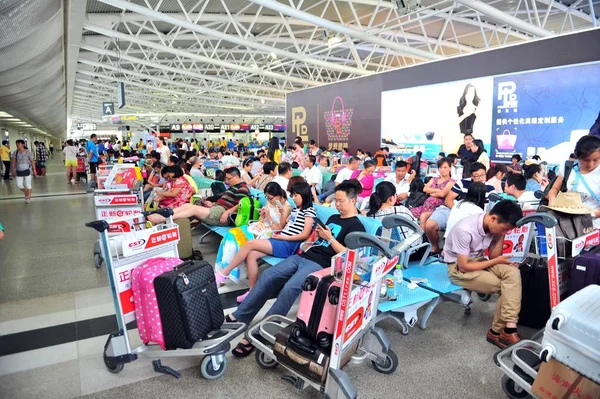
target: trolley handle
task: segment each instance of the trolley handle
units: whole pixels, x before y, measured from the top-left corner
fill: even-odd
[[[103,220],[97,220],[95,221],[89,222],[84,225],[87,227],[89,227],[94,229],[100,233],[101,233],[109,229],[109,224],[107,221]]]
[[[172,217],[174,213],[171,208],[161,208],[156,210],[150,211],[145,211],[141,214],[145,217],[155,214],[157,214],[166,218]]]
[[[404,216],[400,215],[390,215],[382,218],[382,226],[387,229],[391,229],[397,227],[406,227],[414,231],[420,235],[424,233],[420,226],[411,220]]]
[[[384,243],[379,239],[373,236],[363,232],[351,232],[346,236],[345,241],[345,245],[350,249],[356,249],[366,247],[371,247],[383,252],[385,256],[389,259],[393,258],[394,255],[385,243]]]
[[[553,216],[549,214],[545,213],[534,213],[536,214],[529,215],[520,219],[517,223],[517,227],[521,227],[529,223],[535,222],[540,223],[547,228],[551,228],[557,225],[558,223],[557,219]]]

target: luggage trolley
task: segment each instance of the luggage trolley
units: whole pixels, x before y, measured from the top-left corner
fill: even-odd
[[[103,253],[108,254],[106,258],[107,272],[113,299],[118,327],[118,331],[110,334],[104,347],[103,358],[107,369],[112,373],[118,373],[123,370],[125,364],[133,361],[140,357],[152,358],[153,369],[157,372],[172,375],[179,378],[181,374],[170,367],[162,365],[160,358],[188,356],[205,356],[200,366],[201,375],[207,379],[215,379],[220,377],[226,372],[227,362],[225,354],[230,348],[230,342],[243,333],[246,325],[240,322],[224,323],[220,330],[210,332],[207,338],[198,342],[190,349],[164,350],[157,344],[148,344],[132,348],[127,331],[127,324],[135,320],[133,293],[131,289],[131,271],[150,258],[159,257],[178,257],[177,244],[179,240],[179,226],[172,220],[173,210],[166,208],[151,212],[146,212],[138,216],[111,221],[111,223],[126,223],[135,227],[133,231],[123,233],[119,235],[109,235],[110,227],[106,220],[99,220],[85,224],[100,233],[100,240]],[[167,218],[167,222],[147,229],[145,216],[157,213]]]
[[[391,251],[383,241],[366,233],[352,232],[345,238],[346,251],[335,256],[332,260],[332,267],[341,266],[342,279],[331,355],[325,383],[317,382],[299,374],[287,366],[277,361],[274,349],[277,332],[295,322],[292,319],[278,315],[269,316],[247,330],[246,339],[257,348],[256,361],[263,369],[272,369],[281,364],[291,375],[283,376],[284,380],[291,383],[298,389],[303,389],[309,386],[319,391],[327,398],[357,398],[357,392],[348,375],[342,370],[343,360],[351,356],[350,361],[356,364],[369,360],[379,373],[392,374],[398,366],[398,358],[391,348],[390,340],[382,329],[376,326],[376,317],[382,281],[386,274],[396,266],[400,257]],[[370,276],[361,284],[353,284],[354,273],[359,254],[358,249],[373,248],[382,253],[372,264]],[[396,250],[405,251],[410,244],[400,245]]]
[[[507,396],[512,399],[528,398],[532,396],[532,386],[541,363],[542,346],[539,341],[545,330],[541,330],[529,340],[523,340],[495,354],[494,361],[504,374],[501,381],[502,387]],[[545,227],[545,246],[548,262],[549,284],[551,308],[555,307],[561,301],[561,293],[566,291],[562,276],[559,269],[556,240],[556,226],[558,222],[553,216],[546,213],[537,213],[524,217],[518,221],[517,226],[521,227],[530,223],[539,223]]]

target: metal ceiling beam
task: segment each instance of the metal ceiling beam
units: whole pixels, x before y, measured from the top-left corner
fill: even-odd
[[[117,23],[135,21],[139,22],[148,21],[157,21],[156,18],[134,13],[119,13],[103,14],[95,13],[87,15],[87,20],[91,23],[107,26]],[[407,32],[377,28],[370,28],[369,33],[376,35],[381,33],[386,36],[395,37],[436,45],[438,41],[438,39]],[[250,15],[236,15],[235,20],[239,23],[280,25],[282,21],[280,16]],[[228,15],[208,13],[188,13],[189,18],[198,22],[217,22],[228,23],[232,20]],[[451,41],[441,40],[441,46],[457,49],[468,52],[476,51],[478,49],[465,45],[460,45]],[[312,23],[296,18],[286,17],[286,22],[293,26],[300,26],[315,27]],[[183,20],[186,20],[185,15],[178,13],[169,13],[169,16]],[[277,38],[269,38],[258,36],[256,38],[260,40],[280,42]],[[354,24],[346,24],[346,26],[358,29],[360,28]],[[327,43],[319,40],[312,40],[315,42],[327,46]],[[365,51],[371,51],[371,48],[365,48]]]
[[[559,1],[553,0],[535,0],[541,3],[550,6],[565,13],[570,13],[571,15],[589,22],[594,26],[600,22],[600,20],[592,17],[591,15],[576,9],[573,9]]]
[[[87,0],[64,0],[63,5],[66,9],[65,15],[66,15],[65,33],[66,38],[65,43],[65,69],[67,109],[67,114],[70,113],[70,109],[72,101],[70,96],[73,92],[74,80],[77,67],[77,62],[79,55],[79,46],[83,29],[83,23],[86,13]]]
[[[506,13],[479,0],[458,0],[456,1],[472,9],[497,21],[508,25],[517,30],[539,37],[549,37],[555,35],[549,31]]]
[[[196,98],[189,93],[181,92],[176,91],[159,87],[152,86],[136,82],[131,81],[127,81],[126,84],[135,87],[146,89],[153,91],[158,91],[177,96]],[[237,109],[243,110],[249,108],[231,104],[230,105],[224,104],[210,104],[193,102],[192,104],[188,99],[187,101],[191,104],[200,106],[224,108]],[[93,77],[99,77],[108,80],[116,82],[119,80],[117,77],[101,74],[97,72],[80,70],[77,71],[78,73]]]
[[[343,25],[300,10],[272,0],[248,0],[251,2],[268,8],[286,15],[304,20],[314,25],[335,31],[350,37],[398,51],[406,55],[420,59],[431,60],[445,58],[427,51],[418,49],[376,36]]]
[[[274,53],[282,57],[293,59],[297,61],[349,74],[364,75],[369,75],[371,72],[361,69],[311,58],[303,54],[291,52],[268,46],[236,35],[232,35],[202,26],[189,21],[172,17],[168,14],[159,12],[152,9],[134,4],[124,0],[97,0],[103,3],[144,15],[153,16],[163,21],[198,33],[207,35],[229,42],[268,53]]]
[[[132,57],[125,54],[121,54],[117,55],[116,52],[103,49],[93,46],[82,44],[80,48],[99,54],[117,58],[131,62],[135,65],[142,65],[185,76],[202,81],[203,80],[215,81],[227,85],[231,85],[231,81],[206,75],[191,72],[182,68],[176,68],[145,60],[136,57]],[[250,94],[231,90],[229,91],[219,90],[204,86],[199,88],[204,91],[222,95],[268,101],[285,103],[285,99],[281,98],[269,97]],[[263,90],[263,86],[258,85],[247,84],[255,90]]]
[[[110,37],[117,38],[120,40],[133,43],[138,45],[181,56],[182,57],[192,59],[201,62],[220,66],[228,69],[235,70],[253,75],[259,75],[275,79],[312,87],[321,85],[321,83],[316,81],[311,80],[264,70],[260,68],[252,68],[239,65],[229,62],[196,54],[183,50],[177,49],[151,41],[143,40],[133,36],[108,29],[88,23],[84,23],[84,29],[88,30]],[[263,90],[269,90],[268,86]]]

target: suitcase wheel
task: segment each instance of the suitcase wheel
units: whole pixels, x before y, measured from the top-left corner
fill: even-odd
[[[331,346],[333,338],[332,334],[329,334],[322,332],[318,334],[317,339],[318,343],[321,348],[327,348]]]
[[[340,291],[338,287],[335,287],[331,289],[328,299],[330,304],[335,306],[338,304],[339,300],[339,295]]]
[[[507,375],[503,375],[501,383],[503,389],[508,398],[513,399],[519,399],[532,398],[527,391],[516,384],[514,380],[510,379]]]
[[[551,360],[552,356],[552,352],[550,349],[546,348],[540,352],[540,359],[544,362],[548,362]]]
[[[558,331],[560,327],[561,323],[561,318],[559,317],[555,317],[553,320],[551,325],[552,329]]]
[[[103,357],[104,362],[109,372],[116,374],[122,371],[124,367],[124,364],[116,364],[111,361],[106,355],[104,352]]]
[[[295,338],[299,338],[301,336],[303,328],[304,327],[298,324],[300,323],[294,323],[294,324],[290,332],[290,336]]]
[[[319,281],[317,277],[313,276],[309,276],[304,282],[302,285],[302,290],[305,291],[312,291],[316,289]]]
[[[395,353],[390,349],[387,354],[385,360],[382,364],[374,360],[372,362],[374,369],[380,373],[385,374],[390,374],[394,372],[398,366],[398,359]]]

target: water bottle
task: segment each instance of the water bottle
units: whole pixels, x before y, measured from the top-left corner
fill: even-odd
[[[394,278],[394,283],[395,297],[398,298],[400,297],[401,288],[403,283],[403,272],[402,267],[401,265],[397,265],[395,270],[393,274]]]

